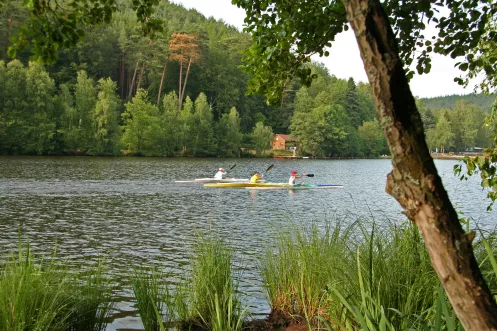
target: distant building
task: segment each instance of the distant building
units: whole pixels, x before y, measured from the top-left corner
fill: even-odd
[[[271,144],[272,150],[290,150],[297,146],[297,139],[293,136],[285,134],[275,134],[273,138],[272,139]]]
[[[469,148],[464,152],[461,154],[470,156],[473,155],[479,155],[483,154],[484,150],[483,148],[479,147],[471,147],[473,148]]]

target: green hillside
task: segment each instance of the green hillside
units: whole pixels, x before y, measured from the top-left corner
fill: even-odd
[[[473,94],[461,95],[452,95],[430,98],[422,98],[421,101],[423,101],[426,107],[432,109],[437,109],[444,108],[453,109],[456,102],[460,101],[461,99],[466,101],[471,104],[475,105],[485,111],[490,111],[492,103],[496,100],[497,94],[492,94],[488,95],[484,94],[479,94],[471,93]]]
[[[206,18],[198,12],[164,0],[155,7],[154,17],[161,22],[163,31],[152,39],[143,35],[129,0],[121,0],[111,22],[95,26],[81,26],[86,37],[76,47],[60,49],[55,64],[47,65],[29,61],[31,50],[18,51],[16,59],[10,58],[7,50],[10,38],[18,33],[29,17],[25,0],[7,1],[0,11],[0,154],[81,155],[212,156],[240,156],[242,150],[254,150],[263,155],[271,148],[270,141],[275,133],[293,134],[299,142],[299,154],[320,157],[378,157],[389,152],[376,116],[369,84],[336,78],[322,63],[307,64],[316,77],[311,86],[305,88],[294,80],[286,87],[281,106],[271,108],[261,96],[247,95],[250,77],[242,68],[243,54],[251,43],[251,36],[212,18]],[[443,145],[447,150],[461,150],[473,146],[488,146],[488,135],[480,129],[496,96],[468,95],[425,99],[425,109],[420,108],[427,130],[432,128],[430,144],[435,147]],[[450,115],[437,110],[444,107],[456,109]],[[451,140],[442,142],[439,138],[446,133]],[[449,125],[452,132],[441,130]],[[472,127],[471,136],[464,130]]]

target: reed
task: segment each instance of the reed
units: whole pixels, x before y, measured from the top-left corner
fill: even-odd
[[[87,270],[85,274],[71,273],[67,268],[55,263],[55,256],[45,260],[36,260],[31,251],[29,245],[25,248],[19,243],[17,255],[13,255],[2,267],[0,271],[0,330],[103,330],[106,323],[105,319],[111,306],[104,284],[100,267],[94,270]]]
[[[191,264],[191,274],[185,286],[181,286],[180,295],[183,299],[181,312],[185,314],[187,305],[184,301],[188,293],[189,308],[187,316],[179,316],[184,321],[198,325],[203,328],[216,331],[227,330],[241,330],[243,320],[248,310],[243,308],[239,297],[238,286],[232,271],[233,251],[222,241],[212,235],[206,236],[200,235],[194,248]]]
[[[70,303],[70,297],[66,294],[70,293],[69,276],[66,272],[45,261],[35,264],[29,245],[25,251],[20,244],[18,254],[12,257],[4,264],[0,274],[0,330],[64,330],[69,316],[66,308]]]
[[[418,230],[412,223],[408,223],[403,226],[389,226],[380,231],[373,225],[371,231],[367,233],[363,230],[362,241],[356,245],[356,259],[360,273],[357,280],[361,292],[365,292],[371,297],[376,299],[377,305],[385,308],[384,313],[396,328],[405,327],[405,320],[398,317],[415,312],[422,312],[433,306],[434,293],[439,283],[437,276],[432,268],[428,253],[425,248]],[[380,318],[381,308],[376,316]],[[386,308],[394,308],[398,311],[391,310]]]
[[[200,329],[217,331],[234,330],[242,330],[244,319],[247,315],[247,310],[243,308],[239,297],[238,286],[232,271],[233,251],[221,240],[211,234],[207,236],[200,235],[197,237],[188,271],[183,279],[177,284],[172,283],[168,276],[157,269],[137,268],[133,271],[132,285],[136,300],[136,305],[146,331],[165,330],[172,326],[176,329]]]
[[[304,228],[291,227],[291,231],[280,234],[275,248],[268,251],[261,263],[261,272],[267,295],[272,309],[283,312],[290,316],[299,316],[309,320],[317,316],[323,316],[327,318],[327,308],[332,306],[327,290],[330,280],[339,283],[348,283],[351,277],[355,277],[355,271],[351,271],[347,266],[348,261],[342,257],[349,256],[347,243],[351,237],[352,226],[343,229],[339,225],[333,229],[328,225],[322,232],[315,226]]]
[[[456,330],[460,327],[436,275],[431,266],[429,257],[417,228],[409,222],[401,226],[388,225],[380,229],[374,223],[367,231],[363,223],[357,222],[347,227],[326,225],[323,229],[316,226],[304,227],[292,227],[290,232],[280,234],[275,247],[270,248],[261,263],[261,271],[268,299],[272,310],[282,312],[290,318],[296,318],[308,324],[309,329],[332,328],[345,329],[383,329],[417,329],[436,330],[439,325],[451,330]],[[491,289],[497,287],[497,264],[494,257],[496,250],[495,234],[485,236],[481,234],[474,245],[477,258]]]
[[[105,269],[102,261],[100,259],[95,266],[83,269],[78,273],[71,274],[71,301],[70,308],[71,314],[69,320],[69,330],[78,331],[92,330],[93,331],[104,331],[110,319],[110,314],[114,307],[114,303],[111,298],[112,296],[112,280],[105,276]]]
[[[133,270],[132,279],[132,286],[136,301],[136,305],[140,315],[145,331],[152,331],[161,330],[161,325],[168,325],[172,322],[170,316],[166,307],[166,303],[170,301],[169,290],[167,284],[166,275],[161,271],[156,268],[150,269],[143,267],[138,267]]]

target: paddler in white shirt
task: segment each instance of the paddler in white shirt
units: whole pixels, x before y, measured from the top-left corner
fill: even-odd
[[[295,185],[295,182],[296,178],[300,178],[304,176],[306,176],[306,174],[304,174],[298,175],[297,171],[296,170],[292,170],[291,173],[291,177],[289,178],[289,182],[287,182],[291,185]]]
[[[226,177],[226,172],[223,168],[219,168],[217,173],[215,174],[214,179],[222,179]]]

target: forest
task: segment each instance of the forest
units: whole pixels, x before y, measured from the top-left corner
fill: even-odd
[[[250,76],[241,69],[243,53],[251,44],[251,36],[212,18],[206,18],[198,12],[166,1],[160,2],[155,14],[163,23],[162,31],[153,38],[143,36],[128,1],[122,1],[109,24],[86,27],[84,41],[71,48],[58,50],[58,60],[51,65],[30,61],[30,49],[17,53],[16,60],[8,56],[9,39],[18,33],[28,16],[21,0],[6,2],[0,13],[0,154],[31,155],[133,155],[156,156],[270,156],[270,141],[274,133],[289,133],[297,138],[299,145],[298,154],[316,157],[376,157],[390,153],[376,117],[369,85],[352,79],[344,80],[331,75],[321,62],[307,65],[316,77],[311,86],[305,87],[295,80],[289,83],[284,93],[281,106],[270,107],[261,96],[247,95]],[[460,152],[489,147],[491,142],[485,120],[490,113],[490,103],[496,96],[470,95],[417,100],[430,150],[442,152]]]

